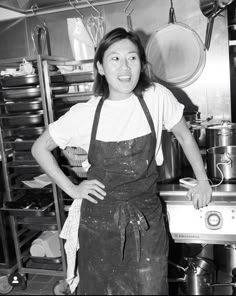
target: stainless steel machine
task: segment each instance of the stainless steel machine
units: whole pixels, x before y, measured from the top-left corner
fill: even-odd
[[[186,195],[188,190],[184,185],[174,184],[164,184],[160,186],[160,195],[166,203],[166,210],[170,232],[175,242],[182,243],[192,243],[227,244],[236,244],[236,184],[223,184],[218,187],[213,188],[212,201],[207,207],[197,210],[193,206],[192,201],[188,200]]]
[[[178,243],[222,245],[225,248],[227,256],[227,251],[230,247],[231,255],[236,243],[236,184],[224,184],[213,188],[212,199],[211,203],[206,207],[196,210],[193,206],[192,201],[188,201],[187,194],[188,189],[185,185],[177,184],[161,184],[159,187],[161,197],[164,202],[163,204],[168,223],[169,232],[174,242]],[[214,295],[214,289],[218,286],[225,286],[232,287],[232,295],[236,295],[236,264],[231,264],[236,261],[231,258],[226,260],[231,261],[228,272],[231,276],[232,281],[222,282],[216,282],[216,269],[213,262],[201,257],[187,258],[189,264],[184,268],[176,264],[173,264],[183,271],[184,277],[171,280],[180,283],[181,292],[190,295]]]

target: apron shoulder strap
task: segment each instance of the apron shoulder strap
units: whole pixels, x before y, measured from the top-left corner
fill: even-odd
[[[90,154],[91,156],[94,150],[95,141],[97,132],[98,124],[102,107],[103,104],[105,100],[104,97],[102,97],[99,102],[95,111],[95,114],[92,129],[91,133],[90,146],[89,144],[88,158],[89,164],[90,162]]]

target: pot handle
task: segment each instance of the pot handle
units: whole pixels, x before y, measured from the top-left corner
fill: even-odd
[[[183,267],[169,260],[168,259],[168,263],[173,266],[181,270],[185,273],[186,269]]]

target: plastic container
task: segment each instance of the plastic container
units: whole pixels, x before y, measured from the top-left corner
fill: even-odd
[[[33,241],[30,248],[30,252],[31,256],[38,257],[44,257],[53,258],[60,257],[61,255],[60,245],[59,240],[58,231],[44,231],[38,238]]]

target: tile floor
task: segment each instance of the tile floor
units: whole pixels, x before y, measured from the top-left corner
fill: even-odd
[[[55,295],[53,291],[54,286],[62,277],[51,276],[45,275],[28,275],[27,284],[27,285],[26,289],[22,290],[20,286],[15,286],[12,290],[8,295]],[[232,293],[232,288],[230,287],[217,287],[214,291],[213,295],[235,295],[233,294]],[[182,293],[178,291],[178,289],[172,285],[170,285],[170,295],[183,295]],[[221,273],[219,275],[219,282],[230,282],[230,278],[225,274]],[[64,295],[62,294],[55,294],[58,295]]]

